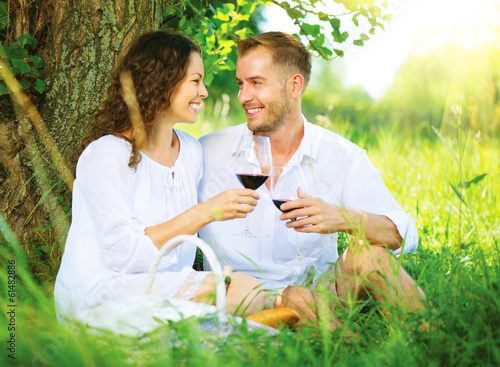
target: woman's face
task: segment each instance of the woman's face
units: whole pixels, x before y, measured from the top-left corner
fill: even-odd
[[[203,64],[200,55],[196,52],[192,52],[190,56],[190,61],[186,75],[176,86],[171,96],[170,102],[170,106],[165,112],[162,117],[172,123],[182,122],[195,123],[196,121],[196,116],[201,104],[201,100],[207,97],[208,93],[203,83],[204,73]]]

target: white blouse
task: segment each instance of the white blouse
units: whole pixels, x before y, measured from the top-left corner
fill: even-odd
[[[102,137],[88,145],[78,160],[74,185],[72,208],[72,220],[61,265],[56,281],[54,293],[57,311],[60,316],[73,315],[99,303],[142,294],[147,272],[158,252],[157,248],[145,233],[145,228],[167,221],[185,211],[197,203],[196,188],[203,172],[201,148],[197,140],[182,131],[174,130],[180,141],[179,157],[171,168],[157,163],[144,154],[136,169],[128,167],[132,146],[123,139],[110,135]],[[187,277],[194,272],[192,268],[196,251],[195,244],[183,243],[163,258],[155,280],[153,292],[172,296],[176,294]]]

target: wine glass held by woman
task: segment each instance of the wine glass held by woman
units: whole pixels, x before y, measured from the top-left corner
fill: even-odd
[[[248,189],[256,190],[267,181],[271,168],[272,162],[271,147],[269,138],[264,136],[252,135],[243,135],[240,139],[236,153],[233,161],[234,171],[238,179],[243,186]],[[245,224],[245,228],[241,235],[249,237],[256,237],[248,228],[248,215]]]
[[[143,294],[147,271],[162,246],[170,239],[180,234],[194,234],[211,221],[244,218],[254,209],[259,197],[255,191],[248,189],[233,189],[198,204],[196,187],[202,172],[201,148],[197,140],[184,132],[174,129],[174,125],[181,122],[194,123],[202,101],[208,94],[203,82],[204,70],[199,47],[186,37],[164,31],[146,33],[135,40],[116,68],[107,96],[98,114],[77,164],[72,207],[72,222],[55,287],[55,298],[58,315],[62,317],[77,317],[78,313],[98,304]],[[185,300],[210,302],[216,285],[210,272],[197,272],[192,269],[196,249],[193,244],[183,243],[166,255],[161,261],[152,292]],[[264,295],[256,289],[260,283],[251,276],[234,273],[227,294],[228,312],[234,312],[240,303],[249,314],[263,308]],[[125,87],[127,79],[132,87]]]

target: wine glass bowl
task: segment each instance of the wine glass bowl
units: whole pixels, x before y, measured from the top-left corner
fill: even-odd
[[[276,207],[284,213],[290,210],[284,211],[281,209],[281,205],[286,202],[299,199],[298,193],[300,188],[305,194],[307,191],[307,184],[299,163],[292,163],[285,166],[273,166],[271,177],[271,183],[270,188],[272,200]]]

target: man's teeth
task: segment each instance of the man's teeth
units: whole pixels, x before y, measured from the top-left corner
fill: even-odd
[[[247,109],[247,111],[249,114],[253,114],[258,112],[262,110],[264,108],[251,108]]]

